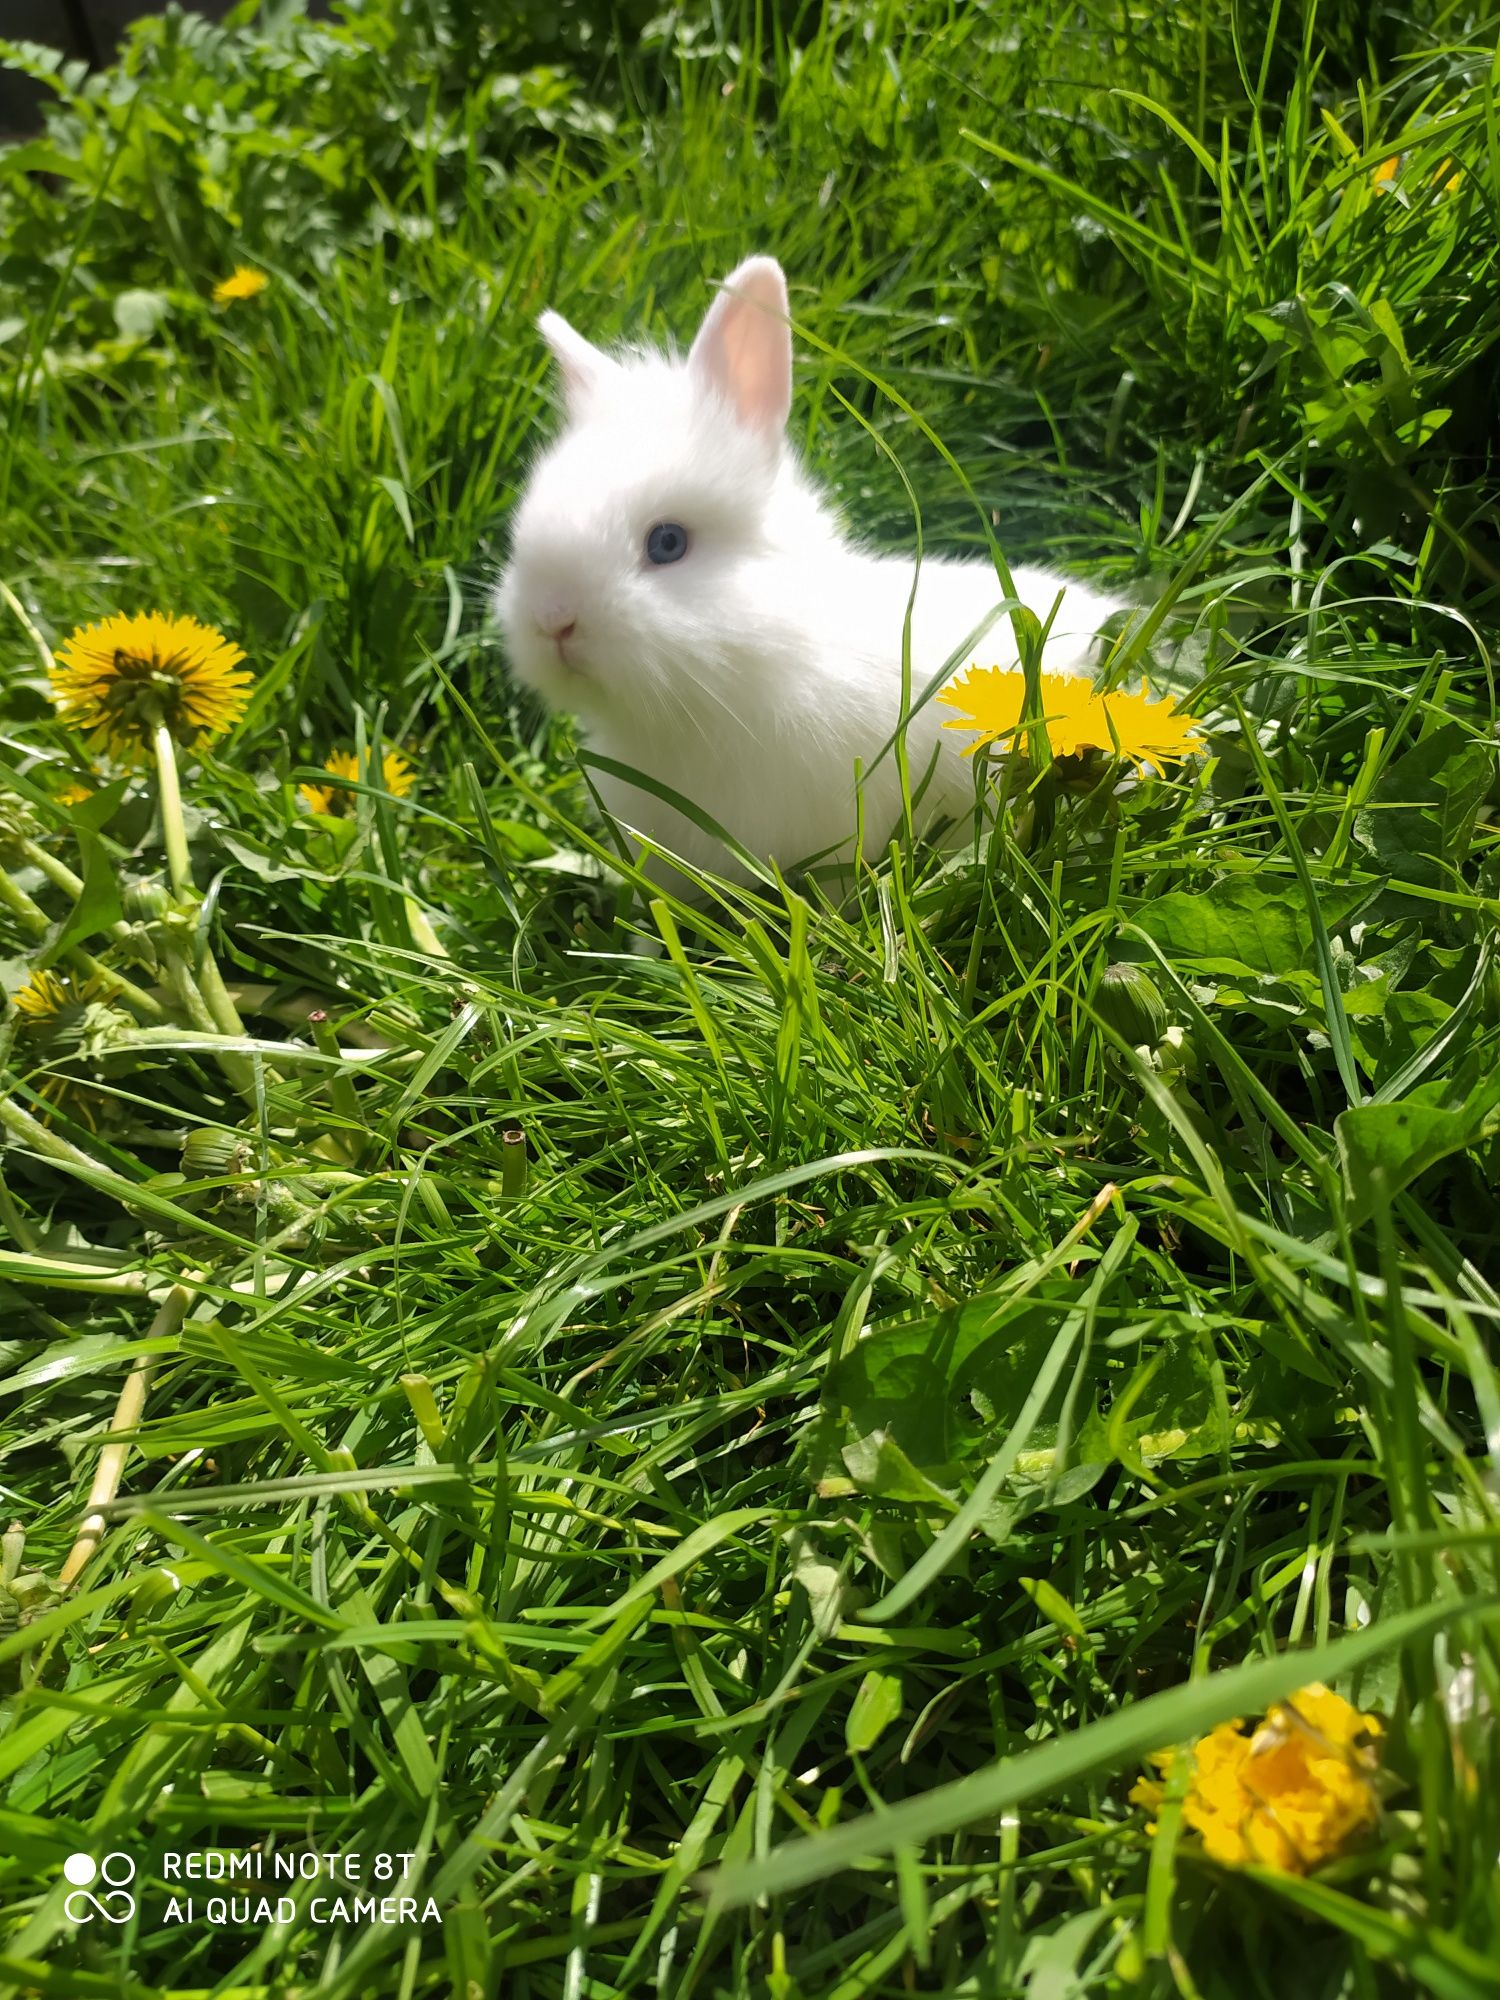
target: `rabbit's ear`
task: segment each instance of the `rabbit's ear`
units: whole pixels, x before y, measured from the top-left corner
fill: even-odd
[[[774,439],[784,428],[791,408],[792,352],[786,280],[779,264],[768,256],[748,258],[729,275],[705,317],[690,352],[688,367],[701,388],[726,400],[747,427]]]
[[[575,415],[591,401],[598,392],[621,373],[619,363],[591,343],[558,314],[550,310],[541,314],[537,322],[538,328],[559,366],[568,411]]]

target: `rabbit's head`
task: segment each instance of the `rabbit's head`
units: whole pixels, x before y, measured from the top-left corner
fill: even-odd
[[[792,614],[772,573],[787,556],[800,560],[836,533],[802,479],[784,436],[791,395],[791,349],[785,278],[774,259],[754,256],[727,277],[685,359],[649,351],[605,353],[550,311],[538,323],[561,371],[565,427],[536,463],[513,520],[510,557],[495,603],[513,671],[551,706],[576,712],[589,724],[678,712],[695,695],[743,709],[745,690],[730,686],[759,630],[770,641]]]

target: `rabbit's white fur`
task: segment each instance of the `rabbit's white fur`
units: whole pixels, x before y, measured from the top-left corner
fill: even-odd
[[[844,535],[786,441],[792,362],[785,279],[774,259],[751,257],[727,278],[685,360],[652,352],[605,355],[552,312],[538,322],[561,367],[568,421],[536,465],[514,517],[510,559],[495,599],[513,670],[551,706],[578,715],[591,748],[684,795],[755,854],[786,866],[841,846],[848,852],[856,825],[855,764],[862,763],[866,852],[877,855],[900,818],[900,784],[893,752],[875,761],[899,720],[903,632],[914,562],[864,552]],[[971,631],[993,621],[972,654],[983,666],[1016,664],[1009,616],[991,564],[924,558],[912,614],[910,694],[914,702]],[[1099,625],[1118,604],[1090,588],[1038,569],[1012,570],[1019,597],[1044,621],[1065,591],[1045,649],[1047,671],[1085,673]],[[918,807],[921,820],[971,815],[974,789],[965,736],[941,727],[952,712],[929,702],[910,720],[907,741],[913,791],[937,762]],[[599,773],[598,788],[615,818],[699,867],[736,878],[740,873],[721,845],[653,795]],[[658,567],[645,558],[647,532],[663,521],[684,526],[690,543],[683,559]]]

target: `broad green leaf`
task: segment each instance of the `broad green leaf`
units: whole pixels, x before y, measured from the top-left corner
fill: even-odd
[[[1176,1324],[1163,1329],[1167,1338],[1149,1355],[1138,1398],[1129,1398],[1129,1413],[1119,1428],[1130,1447],[1145,1462],[1207,1456],[1221,1450],[1228,1441],[1217,1398],[1214,1374],[1204,1341],[1190,1323],[1173,1316]],[[1113,1435],[1113,1423],[1105,1431]]]
[[[901,1715],[904,1697],[903,1683],[900,1675],[876,1668],[865,1675],[857,1690],[846,1721],[845,1740],[850,1751],[863,1753],[872,1749],[886,1731]]]
[[[256,877],[264,882],[293,881],[309,878],[311,872],[305,866],[287,865],[284,859],[278,859],[269,846],[241,832],[219,827],[216,831],[217,842]],[[346,823],[336,820],[331,823],[342,830]],[[284,844],[280,851],[284,856],[288,849]]]
[[[1058,1314],[1076,1304],[1078,1286],[1066,1280],[1049,1285],[1050,1304],[1040,1307],[1034,1298],[1018,1306],[1005,1297],[983,1296],[941,1313],[877,1326],[828,1372],[824,1402],[845,1407],[855,1439],[879,1435],[917,1468],[949,1468],[982,1440],[986,1426],[1007,1426],[1021,1406],[1055,1335]]]
[[[1454,721],[1440,725],[1386,769],[1354,824],[1355,838],[1385,874],[1420,887],[1452,887],[1456,871],[1467,856],[1477,814],[1494,776],[1495,754]],[[1427,907],[1407,898],[1402,903],[1425,913]]]
[[[952,1508],[953,1495],[937,1482],[941,1478],[957,1481],[957,1468],[939,1463],[918,1466],[890,1433],[878,1428],[848,1442],[841,1453],[844,1464],[857,1489],[875,1497]]]
[[[49,965],[73,945],[98,935],[123,919],[123,910],[113,865],[103,843],[97,835],[79,830],[78,838],[83,860],[82,886],[72,912],[39,962]]]
[[[1232,878],[1201,892],[1176,891],[1154,900],[1132,914],[1131,923],[1152,938],[1172,960],[1190,960],[1207,971],[1250,971],[1273,977],[1312,968],[1312,928],[1303,899],[1293,890],[1269,887],[1247,878]],[[1322,909],[1328,930],[1337,930],[1365,898],[1364,891],[1328,898]]]
[[[69,823],[74,830],[83,833],[100,833],[113,817],[131,784],[130,778],[122,777],[103,785],[66,809]]]
[[[847,1603],[847,1584],[840,1565],[823,1554],[813,1541],[800,1530],[793,1530],[787,1538],[792,1557],[792,1577],[805,1593],[814,1630],[823,1638],[828,1637],[845,1617]]]
[[[1352,1106],[1340,1115],[1334,1126],[1345,1187],[1355,1223],[1368,1219],[1381,1199],[1389,1199],[1435,1162],[1471,1147],[1500,1122],[1495,1115],[1500,1102],[1500,1072],[1478,1081],[1473,1063],[1466,1065],[1467,1085],[1439,1079],[1418,1086],[1397,1102]]]

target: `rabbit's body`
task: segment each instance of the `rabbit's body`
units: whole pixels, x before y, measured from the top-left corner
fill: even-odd
[[[552,706],[577,713],[591,749],[685,796],[753,853],[784,867],[850,845],[862,810],[867,854],[878,854],[900,818],[900,783],[891,739],[901,708],[903,635],[915,564],[863,551],[845,537],[784,440],[791,362],[782,273],[769,259],[752,259],[727,281],[685,363],[650,354],[613,360],[549,314],[541,324],[563,367],[571,423],[536,467],[516,517],[511,561],[496,598],[514,670]],[[988,627],[953,670],[1016,662],[1009,613],[991,564],[926,558],[911,613],[911,703],[973,632]],[[907,759],[920,822],[968,819],[975,795],[965,735],[942,728],[951,712],[928,701],[908,722]],[[1045,650],[1048,672],[1085,672],[1100,624],[1117,606],[1096,591],[1038,569],[1013,570],[1018,595],[1044,623],[1064,592]],[[722,845],[652,794],[600,773],[598,789],[615,817],[699,868],[738,876]]]
[[[897,826],[901,808],[899,771],[890,741],[899,720],[902,689],[902,637],[914,566],[845,548],[834,570],[802,575],[791,561],[780,574],[803,608],[793,623],[751,603],[717,658],[713,680],[687,691],[679,706],[592,715],[578,703],[590,748],[686,794],[753,854],[787,866],[847,843],[857,824],[856,763],[861,770],[865,852],[877,857]],[[991,565],[925,560],[912,614],[910,702],[915,703],[958,645],[996,611],[1003,594]],[[962,753],[974,736],[943,728],[954,712],[929,700],[910,720],[905,741],[919,827],[943,817],[967,826],[974,806],[974,766]],[[594,779],[610,812],[699,867],[726,873],[724,849],[706,833],[651,795],[601,773]],[[1059,618],[1081,621],[1072,641],[1055,630],[1046,654],[1048,671],[1086,671],[1092,638],[1110,605],[1070,586]],[[1021,599],[1045,619],[1064,581],[1041,570],[1012,572]],[[1009,614],[1001,614],[976,652],[984,665],[1015,663]]]

